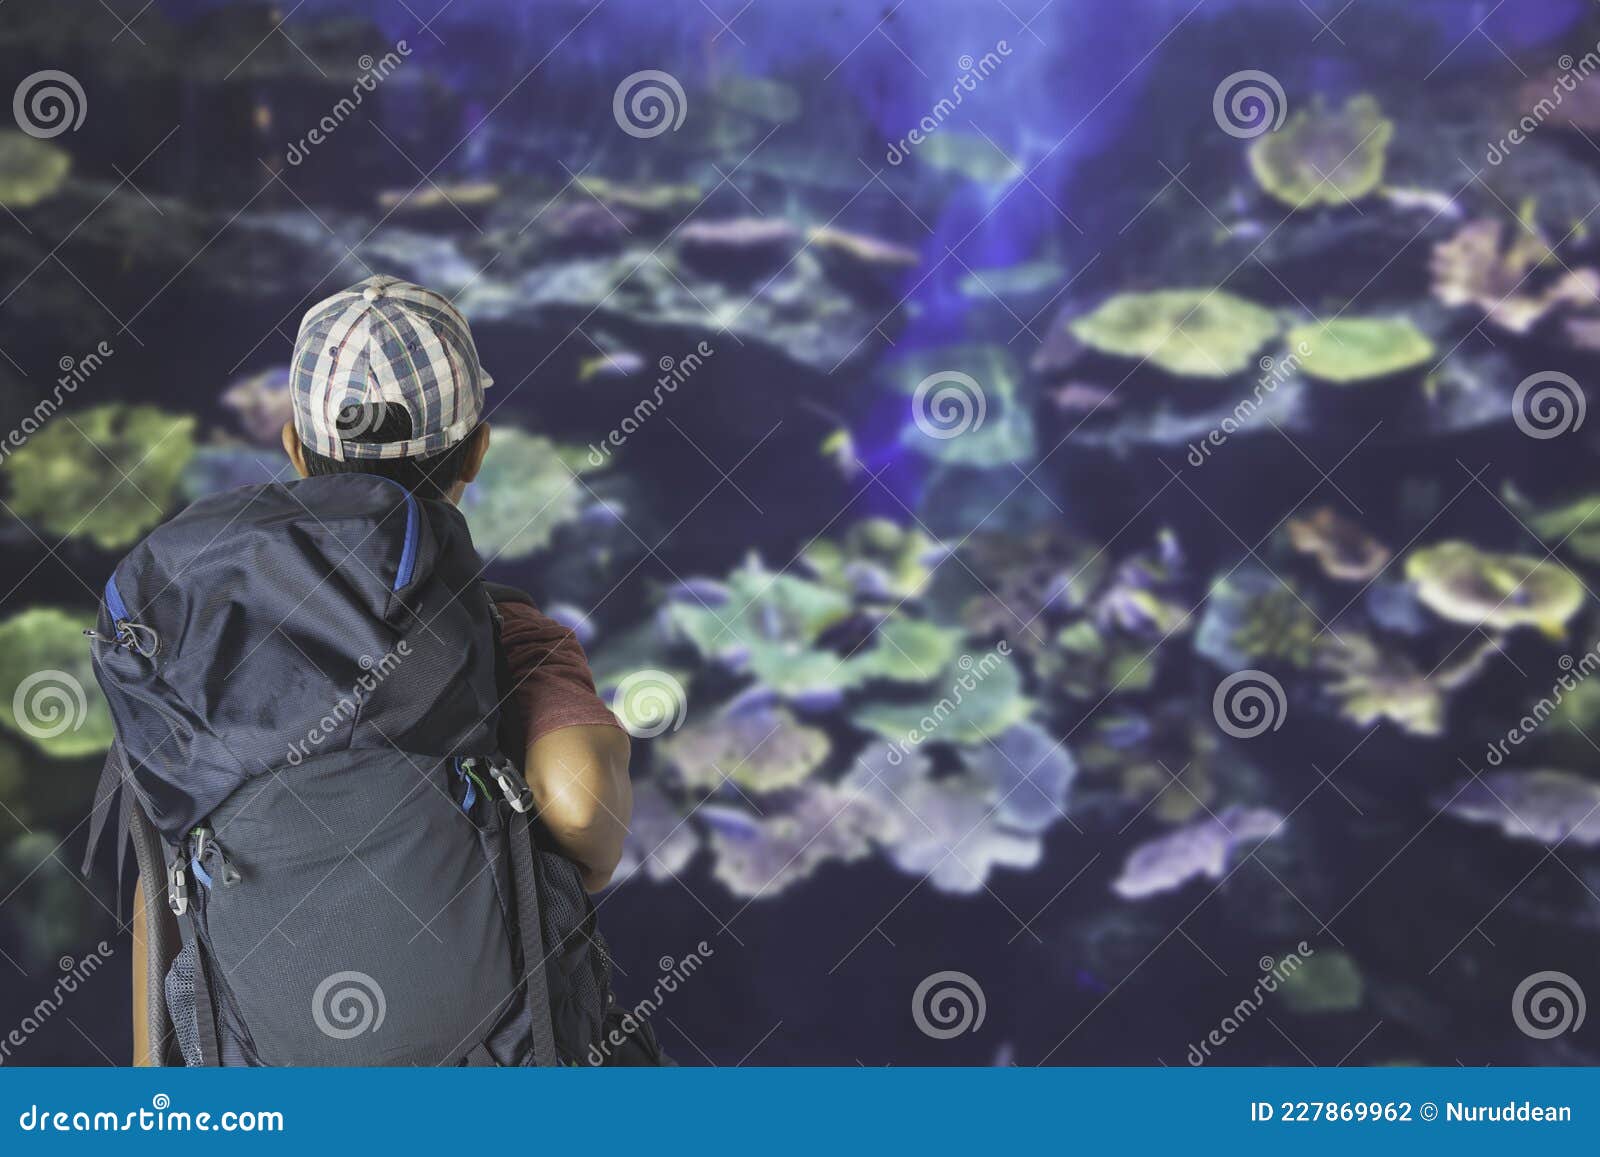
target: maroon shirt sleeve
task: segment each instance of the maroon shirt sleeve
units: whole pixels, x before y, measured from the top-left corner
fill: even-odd
[[[525,721],[526,735],[529,745],[544,735],[565,727],[581,725],[621,726],[596,692],[593,677],[581,645],[571,630],[525,603],[500,603],[503,644],[514,685],[514,695]]]

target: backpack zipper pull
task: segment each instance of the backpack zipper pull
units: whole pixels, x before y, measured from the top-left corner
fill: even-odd
[[[125,619],[114,620],[115,637],[108,638],[91,629],[83,629],[83,635],[95,641],[107,643],[119,648],[126,648],[148,659],[154,657],[160,650],[160,639],[154,630],[148,626]]]

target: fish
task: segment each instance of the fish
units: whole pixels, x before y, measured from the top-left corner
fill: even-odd
[[[820,450],[822,456],[832,462],[844,479],[848,481],[855,479],[863,468],[853,436],[847,428],[839,428],[828,435],[821,443]]]
[[[1073,381],[1052,390],[1049,396],[1056,408],[1064,412],[1091,412],[1103,406],[1108,409],[1115,408],[1119,403],[1113,391],[1093,384]]]
[[[1018,297],[1028,297],[1053,291],[1065,281],[1068,275],[1064,266],[1052,260],[1035,260],[1008,266],[974,270],[959,279],[958,290],[965,297],[981,299],[993,296],[1003,299]]]
[[[579,363],[578,382],[586,382],[596,378],[624,378],[640,374],[645,368],[644,357],[633,350],[619,350],[611,352],[603,352],[584,359]]]
[[[1285,818],[1270,809],[1230,807],[1219,816],[1208,816],[1138,845],[1127,858],[1122,872],[1112,886],[1113,892],[1125,899],[1137,900],[1177,889],[1199,876],[1221,881],[1227,876],[1229,859],[1237,847],[1277,836]]]
[[[1405,186],[1389,186],[1380,190],[1380,196],[1400,210],[1426,211],[1436,216],[1442,216],[1450,220],[1460,220],[1464,214],[1461,207],[1450,195],[1438,190]]]
[[[581,645],[588,647],[595,637],[596,629],[590,616],[572,604],[557,602],[545,607],[545,615],[571,630]]]

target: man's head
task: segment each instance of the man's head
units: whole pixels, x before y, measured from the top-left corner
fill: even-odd
[[[374,276],[316,304],[303,318],[296,341],[290,383],[293,417],[283,430],[283,445],[301,476],[347,472],[373,473],[392,478],[421,497],[443,497],[455,501],[477,474],[489,442],[487,423],[482,421],[484,391],[493,381],[481,368],[467,322],[442,295],[392,277]]]

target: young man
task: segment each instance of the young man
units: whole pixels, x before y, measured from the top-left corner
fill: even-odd
[[[293,418],[282,429],[283,446],[300,477],[358,471],[390,478],[421,499],[457,502],[478,474],[491,443],[489,424],[481,419],[489,376],[481,370],[467,321],[441,295],[392,277],[374,276],[321,302],[304,315],[295,346],[291,383]],[[597,695],[584,653],[573,633],[522,601],[501,601],[502,638],[516,691],[506,708],[520,713],[526,742],[524,773],[545,829],[580,870],[585,885],[591,892],[606,886],[618,864],[631,810],[628,736]],[[135,950],[135,1063],[147,1063],[150,1042],[145,1039],[143,952]],[[142,881],[135,898],[136,908],[146,901]]]

